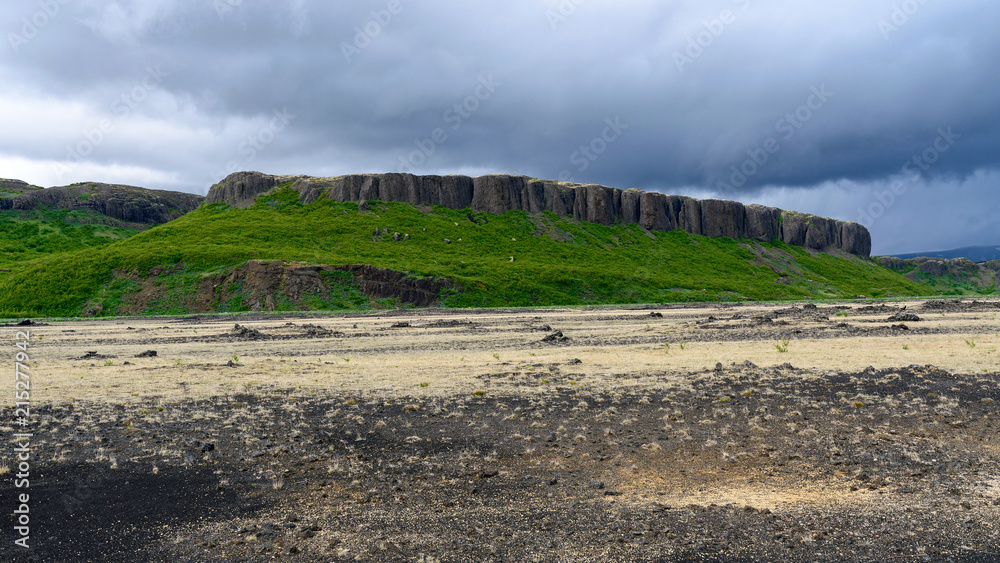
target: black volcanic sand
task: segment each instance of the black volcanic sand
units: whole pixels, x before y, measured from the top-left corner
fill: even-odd
[[[722,366],[709,378],[673,374],[659,389],[618,389],[601,394],[567,384],[532,398],[494,395],[389,401],[366,394],[313,394],[279,389],[166,406],[162,412],[103,403],[41,409],[32,480],[32,551],[37,561],[841,561],[1000,561],[1000,475],[996,376],[955,375],[927,366],[825,376],[788,366],[761,368],[750,364]],[[33,560],[6,540],[0,547],[0,561]],[[13,503],[12,480],[4,477],[1,498]],[[843,398],[866,397],[867,404],[844,403]]]

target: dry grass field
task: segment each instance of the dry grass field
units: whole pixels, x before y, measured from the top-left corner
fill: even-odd
[[[528,310],[409,310],[357,315],[261,315],[62,321],[28,327],[31,333],[33,448],[31,555],[5,541],[0,550],[3,560],[347,561],[470,561],[995,560],[1000,558],[1000,421],[994,401],[1000,400],[1000,302],[966,300],[893,303],[730,305]],[[16,467],[9,448],[0,457],[0,473]],[[8,475],[3,482],[3,498],[13,506],[15,491]],[[16,328],[3,328],[12,354]],[[919,320],[888,320],[894,315],[916,315]]]

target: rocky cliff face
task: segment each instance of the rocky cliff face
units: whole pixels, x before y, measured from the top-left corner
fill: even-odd
[[[416,205],[439,205],[453,209],[464,209],[499,214],[512,210],[536,213],[548,211],[560,216],[607,225],[619,223],[640,225],[647,230],[664,231],[680,229],[688,233],[712,237],[748,238],[765,242],[779,241],[819,251],[840,250],[866,258],[870,255],[871,239],[867,229],[859,224],[781,210],[776,208],[716,199],[701,200],[636,190],[624,190],[598,185],[567,184],[511,175],[489,175],[472,178],[464,176],[416,176],[408,174],[362,174],[328,178],[301,176],[273,176],[255,172],[237,172],[212,187],[205,201],[245,207],[251,205],[257,196],[285,183],[300,194],[300,202],[309,203],[321,197],[347,202],[380,200],[410,203]]]
[[[29,184],[20,180],[4,179],[0,179],[0,198],[7,197],[13,194],[21,194],[27,192],[32,192],[41,188]]]
[[[41,208],[74,209],[88,209],[133,226],[146,227],[164,223],[177,218],[197,208],[205,198],[199,195],[161,190],[151,190],[132,186],[97,183],[84,183],[69,186],[40,189],[30,187],[11,191],[20,191],[24,193],[0,200],[0,210],[31,210]],[[6,181],[14,188],[16,181]]]

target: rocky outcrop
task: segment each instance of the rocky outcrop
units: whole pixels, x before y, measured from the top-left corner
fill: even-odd
[[[40,189],[25,189],[22,194],[0,200],[0,210],[62,209],[67,210],[85,209],[99,213],[132,227],[145,228],[171,221],[197,208],[205,200],[202,196],[187,193],[146,189],[133,186],[96,183],[82,183],[69,186]]]
[[[415,278],[404,272],[364,265],[312,265],[296,262],[266,261],[252,260],[227,272],[202,279],[199,284],[198,295],[192,308],[195,312],[206,312],[214,310],[213,303],[227,301],[238,294],[250,310],[275,310],[274,296],[279,295],[307,310],[306,301],[311,296],[329,295],[331,291],[330,280],[323,275],[330,272],[345,272],[349,274],[351,282],[360,293],[373,300],[394,299],[401,303],[425,308],[437,303],[442,290],[456,287],[450,280],[442,278]],[[239,291],[234,293],[230,288],[239,286]]]
[[[932,257],[902,258],[887,256],[874,259],[883,266],[901,273],[913,281],[926,283],[941,290],[958,287],[971,288],[981,292],[992,292],[1000,288],[1000,260],[976,263],[963,258],[936,258]]]
[[[746,238],[764,242],[778,241],[818,251],[840,250],[863,257],[869,257],[872,240],[866,228],[859,224],[781,210],[776,208],[715,199],[702,200],[631,189],[625,190],[598,185],[546,181],[513,175],[487,175],[474,178],[463,176],[416,176],[408,174],[364,174],[325,178],[302,176],[272,176],[256,172],[238,172],[211,188],[206,202],[246,207],[253,204],[256,197],[280,185],[286,185],[300,194],[299,201],[307,204],[321,197],[347,202],[393,201],[421,205],[439,205],[453,209],[468,209],[496,214],[517,210],[533,213],[550,212],[562,217],[602,224],[637,224],[650,231],[670,231],[679,229],[692,234],[713,237]]]
[[[32,192],[41,188],[31,185],[26,182],[20,180],[4,179],[0,179],[0,198],[7,197],[13,194],[22,194],[26,192]]]

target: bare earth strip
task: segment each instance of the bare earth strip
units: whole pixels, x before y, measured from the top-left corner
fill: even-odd
[[[31,554],[5,543],[0,549],[3,560],[113,560],[250,561],[290,558],[312,561],[469,561],[884,560],[888,558],[991,561],[1000,558],[1000,473],[998,467],[1000,301],[831,305],[722,305],[505,311],[419,310],[377,314],[160,318],[53,322],[31,328],[34,417]],[[13,504],[12,455],[8,447],[0,462],[4,498]],[[916,314],[920,320],[890,320],[896,314]]]

